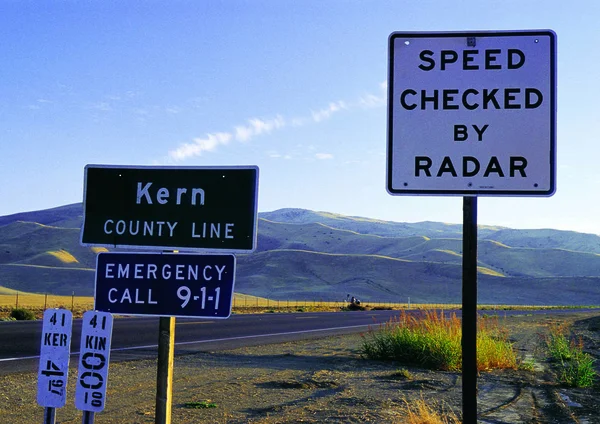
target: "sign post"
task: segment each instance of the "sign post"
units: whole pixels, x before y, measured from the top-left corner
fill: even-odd
[[[39,367],[37,400],[39,405],[45,407],[44,424],[55,424],[55,409],[65,406],[66,398],[70,352],[70,347],[72,328],[72,311],[61,309],[48,309],[44,312],[43,321]]]
[[[387,190],[391,195],[424,195],[463,196],[463,268],[462,294],[463,423],[473,424],[477,423],[477,196],[552,196],[556,189],[556,34],[548,29],[523,31],[453,32],[393,32],[389,38]]]
[[[255,250],[257,234],[258,166],[220,167],[145,167],[89,165],[85,167],[84,196],[84,219],[81,235],[81,245],[164,250],[184,250],[210,252],[247,253]],[[95,308],[107,312],[134,315],[160,315],[159,329],[156,410],[155,423],[167,424],[171,422],[172,378],[174,351],[175,316],[189,316],[219,318],[228,318],[231,312],[236,258],[232,255],[153,255],[143,256],[131,254],[109,256],[102,254],[97,257]]]
[[[463,269],[462,284],[462,383],[463,409],[463,423],[477,423],[477,348],[476,344],[477,336],[477,197],[465,197],[463,199],[463,250],[462,265]]]
[[[156,411],[155,424],[171,424],[172,396],[173,369],[174,359],[175,321],[175,317],[160,317],[159,322],[158,356],[157,365],[157,386],[155,408]]]

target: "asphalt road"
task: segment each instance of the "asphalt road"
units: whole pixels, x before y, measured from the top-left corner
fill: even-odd
[[[368,330],[369,326],[376,327],[393,317],[399,315],[399,311],[358,311],[353,312],[289,313],[254,314],[234,315],[227,319],[217,320],[177,318],[175,334],[175,353],[180,354],[193,351],[210,351],[235,348],[245,346],[280,342],[333,335],[362,332]],[[22,321],[18,322],[0,322],[0,375],[24,371],[36,371],[38,367],[42,325],[42,321]],[[131,317],[114,319],[111,349],[111,362],[115,361],[146,358],[156,358],[158,339],[159,317]],[[81,319],[73,320],[73,330],[71,342],[71,363],[77,363],[73,355],[78,355],[81,335]],[[587,311],[582,309],[572,310],[532,311],[498,311],[499,314],[557,314]],[[492,314],[494,311],[484,311],[480,313]],[[446,311],[447,313],[456,312],[460,317],[460,311]]]
[[[227,349],[251,345],[280,342],[320,336],[366,331],[370,325],[377,326],[398,315],[398,311],[369,311],[365,312],[249,314],[233,315],[228,319],[216,320],[177,318],[175,334],[176,354],[190,351]],[[42,328],[42,321],[21,321],[17,322],[0,322],[0,374],[24,371],[35,371],[38,367]],[[111,348],[111,361],[156,357],[158,339],[159,317],[114,318]],[[71,344],[72,357],[78,354],[81,335],[81,318],[73,321]]]

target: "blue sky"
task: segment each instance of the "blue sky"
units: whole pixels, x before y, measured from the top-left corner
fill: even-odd
[[[600,83],[597,78],[600,61],[598,22],[600,3],[594,0],[582,1],[357,1],[30,1],[0,0],[0,215],[49,208],[83,200],[83,171],[86,164],[213,166],[258,165],[260,169],[259,212],[294,207],[406,222],[426,221],[462,222],[462,198],[389,196],[386,189],[387,42],[392,31],[436,31],[553,29],[558,37],[557,193],[551,198],[480,198],[478,223],[519,228],[558,228],[600,234],[598,148]]]

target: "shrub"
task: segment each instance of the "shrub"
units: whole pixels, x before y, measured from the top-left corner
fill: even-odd
[[[447,318],[444,313],[428,312],[419,316],[409,315],[404,312],[396,319],[392,319],[377,331],[370,330],[363,338],[361,353],[365,358],[384,360],[397,360],[404,364],[413,364],[432,369],[438,369],[450,371],[459,371],[462,367],[462,348],[461,344],[462,330],[461,321],[453,314]],[[517,359],[507,334],[498,325],[497,320],[485,320],[480,323],[477,338],[477,370],[487,370],[495,368],[517,368]]]
[[[559,361],[570,360],[573,353],[571,349],[569,340],[566,335],[567,330],[564,325],[552,324],[549,328],[549,334],[546,339],[546,345],[551,356],[554,360]]]
[[[580,350],[576,350],[573,354],[571,360],[563,363],[563,368],[559,378],[561,383],[571,387],[581,387],[579,388],[591,387],[594,383],[596,372],[593,365],[595,360],[589,354],[585,353]]]
[[[561,383],[570,387],[591,387],[594,383],[596,373],[594,366],[595,359],[583,351],[583,341],[581,336],[577,342],[575,338],[571,338],[566,335],[568,331],[566,327],[562,325],[551,325],[549,334],[546,339],[546,343],[549,353],[555,360],[560,362],[559,379]]]
[[[36,318],[35,314],[30,310],[29,309],[21,308],[13,308],[10,314],[10,317],[14,318],[16,320],[35,320]]]
[[[343,311],[362,311],[366,310],[366,307],[359,304],[353,303],[348,303],[348,304],[340,308]]]

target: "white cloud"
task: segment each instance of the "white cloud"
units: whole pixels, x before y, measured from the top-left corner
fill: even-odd
[[[212,134],[208,134],[203,138],[195,138],[192,143],[185,143],[178,148],[169,152],[169,158],[176,160],[182,160],[192,156],[200,156],[205,152],[213,151],[220,145],[224,145],[228,144],[232,137],[231,133],[220,132]]]
[[[257,118],[248,119],[248,125],[244,126],[235,126],[235,137],[237,141],[245,142],[256,136],[267,133],[271,133],[273,130],[283,128],[285,125],[285,121],[282,116],[278,115],[276,118],[268,120],[264,120]]]
[[[331,102],[327,108],[316,111],[312,111],[311,114],[313,121],[317,123],[329,118],[335,113],[348,108],[344,101],[339,101],[335,102]]]
[[[333,159],[333,155],[328,153],[319,153],[315,154],[315,157],[320,160],[326,160]]]
[[[360,97],[358,103],[361,107],[369,109],[384,106],[387,104],[387,81],[385,81],[379,84],[380,91],[378,94],[368,93]]]
[[[111,106],[108,102],[97,102],[90,105],[90,109],[107,112],[113,110]]]
[[[384,106],[386,102],[387,81],[379,83],[379,94],[368,93],[360,97],[357,101],[350,103],[340,100],[329,103],[327,107],[314,111],[310,110],[310,116],[299,116],[287,120],[280,114],[271,119],[252,118],[247,120],[246,124],[234,126],[233,131],[207,134],[202,138],[195,138],[192,143],[186,143],[174,150],[169,151],[168,155],[171,160],[180,161],[193,156],[198,156],[205,152],[214,151],[220,145],[227,144],[232,138],[240,142],[247,142],[258,136],[268,134],[288,126],[299,127],[314,123],[320,123],[330,118],[335,114],[344,110],[351,110],[357,108],[370,108]],[[314,156],[320,160],[332,159],[333,155],[325,153],[319,153]],[[288,159],[292,157],[287,155],[283,157]]]

